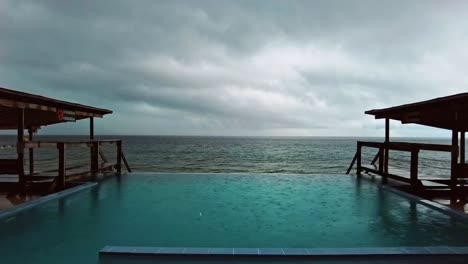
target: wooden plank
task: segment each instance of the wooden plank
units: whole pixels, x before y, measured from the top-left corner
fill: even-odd
[[[59,142],[55,142],[39,141],[34,141],[32,142],[25,142],[24,145],[25,148],[57,148],[57,143]]]
[[[387,175],[385,175],[379,172],[377,169],[368,167],[366,166],[362,166],[362,170],[368,172],[378,175],[382,176],[387,176],[387,178],[392,179],[403,182],[407,183],[411,183],[411,180],[408,178],[398,175],[390,173],[387,173]]]
[[[352,168],[354,165],[357,159],[358,153],[359,152],[356,152],[346,172],[346,174],[349,174],[352,169]]]
[[[132,170],[129,165],[123,151],[121,153],[123,161],[128,172],[132,172]]]
[[[0,104],[5,106],[14,107],[27,108],[36,109],[44,107],[53,108],[57,108],[69,110],[74,111],[80,111],[91,114],[96,114],[100,115],[111,114],[112,112],[111,110],[93,107],[65,101],[55,99],[33,94],[12,90],[0,87],[0,97],[1,99]]]
[[[55,148],[57,147],[57,143],[61,142],[65,143],[66,147],[69,148],[90,148],[92,145],[94,141],[35,141],[31,142],[25,142],[24,145],[25,148]],[[97,141],[100,145],[115,145],[118,140],[101,140]]]
[[[414,149],[433,151],[451,152],[452,148],[452,145],[436,144],[417,143],[401,142],[389,142],[385,145],[391,150],[410,151]],[[359,141],[363,147],[366,147],[379,148],[385,144],[386,143],[376,142],[371,142]]]
[[[381,149],[379,147],[379,150],[376,154],[371,163],[371,165],[374,165],[379,158],[380,157],[380,153]]]
[[[385,153],[382,145],[379,150],[379,172],[382,173],[384,172],[384,155]]]
[[[36,104],[32,103],[27,103],[19,101],[6,99],[0,99],[0,106],[11,108],[16,108],[31,109],[45,111],[51,111],[55,112],[56,110],[56,108],[43,105]]]
[[[108,160],[101,148],[99,148],[99,154],[102,160],[106,163],[108,163]]]
[[[380,142],[374,142],[362,141],[358,141],[359,144],[364,147],[368,147],[379,148],[384,144]]]
[[[450,145],[438,144],[415,143],[403,142],[391,142],[388,144],[391,149],[397,150],[401,149],[402,150],[406,150],[410,151],[414,149],[433,151],[451,152],[452,148],[452,146]]]

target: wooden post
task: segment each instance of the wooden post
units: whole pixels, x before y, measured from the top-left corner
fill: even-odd
[[[33,148],[29,148],[29,174],[32,176],[34,172],[34,150]],[[33,141],[33,131],[34,133],[32,126],[28,127],[29,140],[30,142]]]
[[[360,177],[361,175],[361,156],[362,146],[360,142],[357,142],[357,154],[356,152],[357,156],[357,176]]]
[[[413,189],[413,190],[417,190],[418,184],[419,186],[418,179],[418,163],[419,149],[413,149],[411,152],[411,160],[410,175],[411,185]]]
[[[466,178],[465,171],[465,131],[461,131],[460,136],[460,172],[459,177],[462,178]],[[460,183],[461,188],[464,185],[462,180]]]
[[[384,171],[384,164],[383,166],[384,162],[384,148],[382,145],[379,149],[379,173],[382,175]]]
[[[358,156],[357,149],[356,152],[346,172],[346,174],[349,174],[353,167],[357,159],[357,154]],[[124,155],[122,155],[122,156],[127,167],[127,171],[129,169],[129,165],[128,167],[126,159]]]
[[[465,161],[465,131],[461,131],[460,134],[460,163],[462,168],[464,167]]]
[[[17,111],[17,162],[18,180],[20,187],[20,188],[24,188],[26,183],[25,179],[24,170],[24,109],[20,107]]]
[[[116,168],[118,173],[121,173],[122,163],[122,142],[123,141],[119,140],[117,142],[117,161]]]
[[[384,160],[384,175],[383,173],[382,183],[386,184],[387,182],[388,170],[389,152],[389,148],[388,144],[390,141],[390,125],[389,118],[385,118],[385,140],[384,147],[385,151]]]
[[[90,141],[93,141],[94,139],[94,121],[93,117],[90,117],[90,126],[89,137]],[[93,161],[94,163],[93,157],[94,153],[93,148],[93,143],[90,148],[90,151],[91,171],[92,173],[94,168]]]
[[[65,151],[65,144],[64,142],[60,142],[56,144],[59,150],[59,162],[58,175],[57,186],[59,190],[63,190],[65,187],[66,168]]]
[[[458,133],[456,130],[452,130],[452,141],[451,162],[451,171],[450,186],[451,192],[450,197],[450,201],[451,205],[455,205],[457,201],[457,179],[458,149]]]
[[[93,175],[96,175],[98,173],[99,169],[99,142],[95,141],[92,144],[92,157],[91,155],[92,163],[92,169],[91,171]]]
[[[374,165],[379,158],[380,156],[380,147],[378,151],[371,162],[371,165]]]

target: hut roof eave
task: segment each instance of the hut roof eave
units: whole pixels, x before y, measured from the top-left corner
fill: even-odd
[[[417,124],[439,128],[460,131],[468,131],[468,93],[457,94],[433,99],[429,100],[381,109],[376,109],[365,111],[365,114],[374,115],[376,119],[387,118],[400,121],[404,124],[409,123]]]

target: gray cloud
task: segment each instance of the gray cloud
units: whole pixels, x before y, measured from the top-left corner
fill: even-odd
[[[98,128],[101,133],[133,134],[211,134],[244,135],[382,135],[381,125],[363,114],[364,110],[415,101],[464,91],[468,85],[465,70],[468,66],[468,5],[463,1],[200,1],[23,1],[0,0],[0,85],[26,91],[113,109],[115,114],[99,122]],[[439,132],[395,125],[395,135],[444,135]],[[45,133],[86,131],[86,123],[74,128],[65,125],[44,129]]]

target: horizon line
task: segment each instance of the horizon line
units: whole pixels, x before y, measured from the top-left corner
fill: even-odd
[[[233,135],[186,135],[154,134],[101,134],[96,134],[93,136],[117,136],[138,137],[136,136],[145,137],[230,137],[234,138],[245,137],[259,138],[263,137],[278,138],[283,138],[287,137],[292,138],[384,138],[384,136],[319,136],[287,135]],[[394,136],[389,138],[408,138],[431,139],[451,139],[450,137],[444,136]],[[89,134],[36,134],[36,136],[89,136]],[[16,137],[16,134],[0,134],[0,136],[12,136]]]

